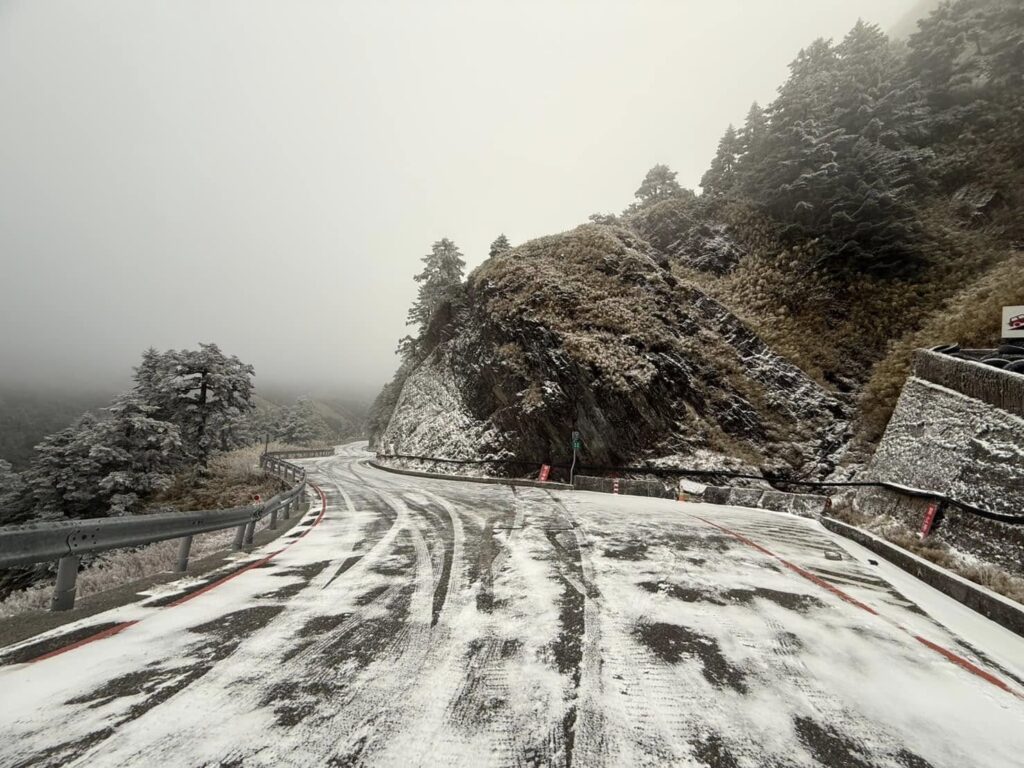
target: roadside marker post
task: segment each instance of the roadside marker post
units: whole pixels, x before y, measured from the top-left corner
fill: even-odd
[[[939,510],[939,502],[934,501],[929,504],[923,520],[922,526],[919,537],[922,540],[929,535],[934,523],[936,515]]]
[[[613,478],[612,489],[612,493],[616,495],[620,494],[619,478]]]
[[[541,468],[539,475],[539,482],[547,482],[550,474],[551,469],[550,465],[544,464]]]
[[[570,484],[574,484],[574,476],[577,457],[577,452],[581,446],[580,433],[573,429],[571,437],[572,450],[573,452],[572,463],[570,469]]]

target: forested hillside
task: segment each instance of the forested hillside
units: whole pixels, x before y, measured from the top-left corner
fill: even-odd
[[[461,257],[442,270],[438,243],[418,279],[423,287],[410,321],[417,332],[401,343],[402,367],[374,405],[370,432],[394,445],[437,455],[461,451],[527,458],[565,454],[565,432],[577,426],[604,461],[712,452],[721,457],[783,461],[795,471],[825,474],[839,460],[855,464],[880,436],[902,384],[912,347],[950,341],[979,346],[997,342],[1000,305],[1024,302],[1024,6],[1013,0],[961,0],[940,4],[907,40],[890,40],[877,26],[861,21],[840,41],[815,40],[797,54],[774,102],[752,106],[742,125],[727,127],[697,194],[680,187],[669,167],[654,166],[622,215],[596,214],[588,228],[511,248],[499,238],[485,263],[462,283]],[[792,362],[820,391],[801,386],[808,408],[832,400],[831,433],[817,415],[807,417],[814,440],[779,406],[773,381]],[[410,418],[412,404],[419,408],[456,409],[463,419],[457,431]],[[854,449],[839,457],[834,438],[837,429]]]

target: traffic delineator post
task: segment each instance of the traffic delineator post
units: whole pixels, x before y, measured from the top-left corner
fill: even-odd
[[[928,536],[933,526],[939,507],[939,503],[934,501],[929,504],[924,517],[919,537],[922,540]]]

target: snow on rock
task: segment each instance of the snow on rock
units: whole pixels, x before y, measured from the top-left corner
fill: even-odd
[[[455,458],[506,456],[521,460],[565,462],[571,458],[570,433],[576,429],[582,436],[581,460],[589,464],[619,465],[653,456],[736,457],[748,465],[821,477],[830,472],[848,433],[848,408],[796,367],[771,351],[758,335],[724,307],[694,287],[682,285],[656,262],[651,245],[629,229],[593,224],[527,243],[488,260],[468,278],[464,303],[438,336],[440,343],[408,378],[387,425],[377,437],[383,451]]]
[[[404,384],[393,415],[379,442],[385,453],[419,456],[437,456],[438,446],[444,446],[443,457],[455,459],[476,459],[487,452],[487,446],[495,440],[494,430],[470,413],[454,380],[454,373],[443,349],[437,349],[409,377]]]
[[[1024,418],[916,375],[907,381],[879,447],[861,479],[884,481],[915,490],[932,492],[981,509],[1024,518]],[[1019,576],[1024,575],[1024,525],[1005,524],[951,508],[939,520],[932,536],[963,553]],[[871,514],[893,516],[908,528],[919,528],[928,501],[881,489],[863,489],[856,494],[858,508]]]

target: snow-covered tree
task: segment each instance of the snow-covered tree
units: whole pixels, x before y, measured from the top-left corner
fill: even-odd
[[[492,258],[511,249],[511,246],[508,239],[504,233],[501,233],[491,244],[489,250],[489,256]]]
[[[141,501],[170,484],[172,472],[180,465],[182,446],[179,430],[176,425],[152,418],[156,409],[143,403],[134,394],[130,393],[118,398],[108,410],[111,418],[98,423],[93,435],[90,456],[102,469],[103,476],[99,483],[101,497],[111,515],[127,514],[137,510]]]
[[[0,525],[18,522],[24,517],[27,510],[29,500],[27,492],[27,485],[22,475],[14,469],[8,461],[0,460]]]
[[[143,405],[153,407],[154,418],[175,424],[179,429],[185,450],[204,465],[213,451],[231,449],[245,442],[245,416],[253,410],[252,389],[253,367],[240,361],[236,356],[227,356],[214,344],[200,344],[198,350],[172,350],[165,353],[147,350],[142,363],[136,370],[136,394]]]
[[[88,413],[70,427],[46,438],[36,448],[36,456],[25,478],[34,497],[37,514],[46,517],[91,517],[136,512],[142,500],[170,484],[171,474],[180,464],[183,451],[177,426],[151,417],[155,408],[145,405],[133,394],[120,396],[107,411],[107,418],[99,420]]]
[[[676,180],[676,172],[670,170],[669,166],[662,164],[657,164],[649,170],[640,186],[634,194],[640,200],[641,206],[679,196],[684,192]]]
[[[417,299],[409,312],[407,324],[418,326],[422,335],[438,307],[452,295],[453,291],[461,282],[465,265],[462,255],[455,243],[446,237],[433,244],[431,253],[421,259],[425,265],[423,270],[414,278],[420,285]]]
[[[307,398],[299,398],[294,405],[285,409],[277,433],[278,439],[288,443],[299,445],[309,445],[317,441],[325,440],[330,431],[329,426],[324,419],[316,410],[311,400]]]
[[[99,503],[99,484],[103,477],[102,468],[90,453],[96,441],[97,420],[90,414],[85,414],[74,424],[45,438],[35,449],[36,454],[25,476],[34,500],[38,517],[89,517],[103,512]]]
[[[701,185],[707,195],[719,195],[728,192],[734,187],[736,179],[736,164],[742,152],[742,146],[739,136],[731,123],[719,143],[716,155],[712,161],[709,170],[702,176]]]

